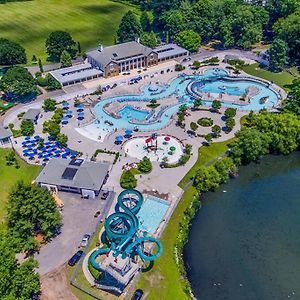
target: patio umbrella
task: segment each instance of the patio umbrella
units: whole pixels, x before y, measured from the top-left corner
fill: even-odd
[[[115,140],[118,142],[124,141],[123,140],[123,136],[119,135],[120,136],[116,136]]]
[[[24,148],[23,153],[27,153],[31,150],[28,149],[25,149]]]
[[[38,154],[38,158],[39,156],[41,158],[43,155],[42,151],[41,153],[40,151]]]
[[[29,138],[31,137],[27,136],[25,137],[25,141],[27,141],[31,139]]]
[[[64,124],[68,123],[69,118],[65,116],[66,117],[63,117],[61,122]]]
[[[44,161],[49,160],[49,157],[43,157],[43,159]]]
[[[75,152],[71,152],[70,154],[71,158],[75,158],[77,155],[77,153]]]
[[[22,147],[26,147],[27,143],[28,142],[23,141],[22,143]]]
[[[63,153],[61,157],[65,159],[67,158],[67,154],[65,152],[64,155]]]
[[[29,159],[34,159],[34,154],[29,154]]]
[[[57,154],[61,154],[61,151],[59,150],[57,150],[53,153]]]
[[[62,103],[63,108],[68,108],[69,107],[69,103],[65,101],[63,102]]]
[[[48,141],[44,143],[45,146],[53,144],[49,141]]]
[[[84,104],[81,103],[77,105],[77,110],[83,110],[84,108]]]
[[[170,137],[168,136],[167,136],[163,139],[167,142],[171,141],[170,140]]]
[[[43,146],[45,147],[42,147],[41,151],[42,149],[42,152],[46,152],[47,151],[47,147]]]
[[[176,147],[175,146],[171,146],[170,149],[170,151],[175,152],[176,151]]]
[[[39,135],[35,135],[34,138],[36,140],[40,139],[40,136]]]
[[[127,136],[131,136],[133,132],[131,129],[126,129],[125,132],[126,137]]]
[[[78,116],[84,116],[84,112],[82,111],[80,112],[78,112]]]
[[[66,153],[70,153],[72,151],[68,148],[66,148],[65,151]]]

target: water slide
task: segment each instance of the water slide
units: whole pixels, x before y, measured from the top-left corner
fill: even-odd
[[[123,259],[131,255],[137,254],[145,261],[154,261],[162,254],[163,248],[161,242],[155,238],[147,236],[145,231],[143,236],[138,236],[139,226],[139,221],[136,215],[139,211],[143,203],[143,197],[141,193],[134,189],[126,189],[121,192],[118,197],[116,208],[115,207],[116,212],[110,215],[106,220],[104,226],[106,235],[110,243],[110,247],[96,250],[92,253],[89,259],[94,268],[100,271],[101,267],[96,260],[99,255],[107,254],[108,252],[112,251],[115,257],[121,255]],[[144,243],[149,242],[156,244],[157,248],[158,249],[155,254],[150,254],[144,250]]]

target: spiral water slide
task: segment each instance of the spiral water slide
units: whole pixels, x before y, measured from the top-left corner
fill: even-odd
[[[101,269],[101,265],[96,261],[98,256],[101,255],[106,254],[112,251],[114,257],[120,255],[123,259],[133,254],[138,254],[143,261],[154,261],[161,255],[163,250],[161,242],[155,238],[147,236],[145,231],[142,237],[138,235],[139,225],[139,221],[136,215],[139,211],[143,202],[143,197],[141,193],[134,189],[126,189],[119,194],[116,207],[116,212],[110,215],[106,220],[104,225],[106,235],[110,243],[110,247],[96,250],[90,255],[90,261],[93,267],[99,270]],[[157,250],[155,254],[150,254],[144,251],[144,243],[149,242],[156,244]]]

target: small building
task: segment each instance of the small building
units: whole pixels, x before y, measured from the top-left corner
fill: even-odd
[[[143,45],[137,41],[130,41],[132,42],[123,43],[107,47],[104,47],[100,44],[98,48],[87,53],[88,62],[94,67],[104,72],[104,77],[108,77],[115,76],[123,72],[127,72],[134,69],[140,69],[150,67],[164,61],[177,58],[188,54],[187,50],[175,44],[168,44],[153,49]]]
[[[0,127],[0,145],[6,145],[10,143],[11,143],[11,141],[12,133],[10,129],[2,127]]]
[[[90,80],[96,79],[103,76],[103,72],[101,70],[93,68],[91,64],[89,63],[83,63],[85,64],[81,64],[65,68],[55,70],[50,72],[51,76],[55,78],[61,85],[62,87],[76,84],[84,82]]]
[[[81,194],[83,197],[94,198],[99,195],[102,187],[109,176],[110,164],[104,163],[86,161],[82,159],[74,159],[52,158],[36,178],[36,182],[41,186],[55,192],[60,191],[72,192]]]
[[[36,124],[39,117],[41,111],[39,110],[41,109],[34,109],[30,108],[30,110],[29,108],[25,114],[24,113],[23,120],[29,120],[33,122],[35,124]]]

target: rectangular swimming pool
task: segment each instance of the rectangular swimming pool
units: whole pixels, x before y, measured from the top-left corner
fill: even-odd
[[[163,219],[170,205],[166,200],[161,199],[154,196],[150,195],[144,203],[141,208],[137,215],[138,218],[140,222],[140,229],[141,229],[148,232],[153,234],[157,229],[160,223]]]

